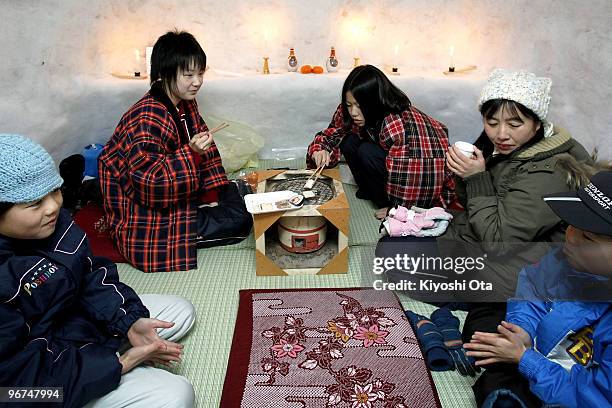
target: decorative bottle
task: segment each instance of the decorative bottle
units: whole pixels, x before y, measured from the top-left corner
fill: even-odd
[[[337,72],[338,68],[338,61],[336,57],[336,52],[334,47],[332,46],[330,51],[330,55],[326,60],[326,68],[328,72]]]
[[[298,62],[297,57],[296,57],[294,48],[290,48],[289,54],[287,62],[287,68],[289,72],[296,72],[298,69]]]

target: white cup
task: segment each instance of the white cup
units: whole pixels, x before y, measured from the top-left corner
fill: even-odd
[[[458,149],[460,151],[467,157],[472,157],[474,154],[475,150],[475,146],[469,143],[461,141],[459,141],[454,144],[454,147]]]

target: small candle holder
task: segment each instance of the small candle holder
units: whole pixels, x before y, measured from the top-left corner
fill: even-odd
[[[397,67],[392,67],[391,70],[391,74],[394,75],[400,75],[399,68]]]
[[[263,66],[262,70],[263,74],[270,74],[269,65],[269,57],[263,57]]]
[[[134,73],[134,77],[138,78],[142,76],[141,75],[140,71],[135,71]]]
[[[450,66],[448,71],[444,71],[443,74],[446,75],[460,75],[467,74],[472,71],[477,69],[477,65],[468,65],[470,66],[459,67],[457,68],[453,66]]]
[[[357,67],[361,65],[360,63],[360,59],[361,58],[357,57],[352,58],[354,59],[354,63],[353,67]]]

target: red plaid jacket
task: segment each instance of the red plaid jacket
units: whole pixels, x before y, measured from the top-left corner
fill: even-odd
[[[376,141],[387,154],[386,165],[388,173],[387,186],[387,194],[392,203],[409,207],[413,205],[428,208],[435,206],[447,206],[455,201],[455,182],[453,174],[445,165],[445,156],[449,146],[447,129],[443,124],[428,116],[411,105],[408,109],[399,114],[390,114],[384,118]],[[355,125],[349,130],[343,129],[343,115],[341,104],[337,109],[328,128],[316,134],[314,140],[308,147],[307,160],[309,167],[314,167],[311,154],[320,150],[326,150],[331,153],[330,166],[334,166],[338,163],[340,156],[339,146],[343,138],[348,132],[356,134],[363,138],[369,138],[365,132]]]
[[[196,244],[197,224],[197,209],[200,194],[228,183],[217,148],[214,144],[199,158],[188,145],[190,136],[208,129],[199,113],[196,101],[181,101],[186,120],[182,121],[176,109],[159,86],[154,85],[151,90],[125,113],[99,158],[99,172],[105,212],[114,238],[122,255],[132,264],[145,272],[173,271],[197,268]]]

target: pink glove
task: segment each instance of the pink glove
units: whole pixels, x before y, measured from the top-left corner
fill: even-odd
[[[434,226],[436,222],[429,220],[425,220],[424,218],[417,215],[414,220],[409,220],[406,222],[402,222],[394,218],[389,218],[382,223],[389,236],[393,237],[406,236],[417,236],[424,229],[430,228]]]
[[[452,214],[446,212],[443,208],[439,207],[434,207],[430,209],[425,209],[414,206],[410,209],[416,213],[424,216],[428,220],[445,220],[449,221],[453,218]]]
[[[401,206],[396,206],[398,207],[393,207],[389,209],[388,216],[402,222],[406,222],[410,219],[412,219],[415,214],[415,212],[411,210],[409,210],[405,207]]]

